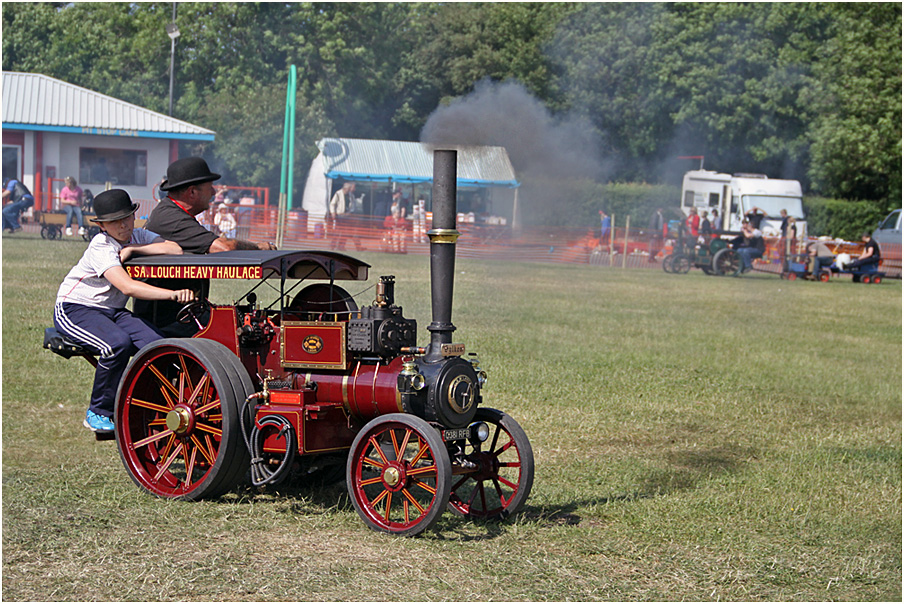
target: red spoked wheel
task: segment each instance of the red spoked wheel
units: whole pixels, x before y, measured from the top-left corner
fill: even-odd
[[[506,414],[492,408],[479,408],[474,421],[485,421],[490,427],[489,439],[482,443],[472,443],[468,441],[465,447],[466,459],[478,466],[477,471],[460,477],[453,485],[449,505],[453,511],[471,519],[502,520],[518,512],[523,506],[531,491],[534,475],[534,457],[528,438],[518,423]]]
[[[865,284],[870,284],[871,282],[871,277],[868,275],[865,275],[861,276],[861,282]]]
[[[403,536],[416,535],[432,527],[442,514],[449,499],[451,483],[451,464],[447,450],[438,430],[416,416],[404,414],[390,414],[373,419],[357,435],[352,445],[347,464],[347,486],[354,507],[367,525],[375,530]]]
[[[872,278],[872,284],[879,284],[883,281],[882,280],[881,276],[877,275]]]
[[[120,456],[132,480],[142,488],[159,497],[194,500],[217,496],[233,488],[249,467],[249,455],[241,433],[239,417],[241,403],[254,391],[251,381],[237,357],[219,343],[201,339],[163,339],[144,347],[129,364],[119,387],[114,415],[115,433]]]
[[[821,282],[829,282],[831,278],[831,271],[827,270],[821,270],[818,276],[818,280]]]

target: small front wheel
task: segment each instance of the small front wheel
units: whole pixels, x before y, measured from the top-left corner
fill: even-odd
[[[668,254],[663,258],[662,263],[662,267],[665,273],[673,273],[672,266],[672,262],[675,256],[674,254]]]
[[[690,259],[685,254],[678,254],[673,258],[671,267],[674,274],[687,274],[691,267]]]
[[[351,500],[359,515],[369,527],[375,530],[402,536],[413,536],[431,528],[442,514],[449,500],[452,474],[450,459],[439,431],[422,419],[409,414],[389,414],[370,421],[357,435],[352,445],[347,462],[347,486]]]
[[[461,476],[452,486],[449,506],[454,512],[471,519],[502,520],[518,512],[523,506],[531,491],[534,475],[534,461],[532,449],[525,432],[513,418],[497,410],[489,408],[478,408],[474,421],[485,421],[490,427],[490,435],[485,442],[472,443],[468,441],[465,446],[465,459],[477,466],[477,471]]]

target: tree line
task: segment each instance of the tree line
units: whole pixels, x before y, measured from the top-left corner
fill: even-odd
[[[809,194],[832,198],[873,201],[883,209],[901,204],[901,8],[899,4],[854,3],[679,3],[657,4],[611,3],[179,3],[176,20],[180,32],[175,51],[175,117],[217,131],[216,141],[181,150],[206,156],[233,183],[278,187],[287,73],[290,65],[297,65],[296,182],[301,187],[318,139],[326,136],[418,140],[431,115],[489,84],[517,85],[547,112],[551,121],[586,124],[581,130],[601,159],[583,178],[595,182],[679,183],[681,173],[698,165],[679,156],[705,156],[706,168],[727,172],[754,172],[800,180]],[[2,70],[41,73],[163,113],[168,113],[170,41],[163,27],[172,20],[172,3],[3,3]],[[490,134],[478,144],[507,144],[504,134]]]

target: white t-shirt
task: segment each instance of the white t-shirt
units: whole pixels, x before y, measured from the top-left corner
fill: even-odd
[[[79,262],[72,268],[64,279],[58,291],[56,303],[72,303],[95,307],[118,309],[125,307],[129,297],[113,286],[103,275],[110,268],[121,266],[119,253],[124,246],[107,234],[102,232],[93,238]],[[157,234],[145,229],[134,228],[129,244],[137,245],[147,244],[163,240]]]

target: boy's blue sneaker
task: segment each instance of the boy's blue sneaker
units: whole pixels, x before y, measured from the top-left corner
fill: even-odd
[[[83,425],[96,433],[110,433],[114,431],[114,425],[111,418],[105,417],[88,410]]]

